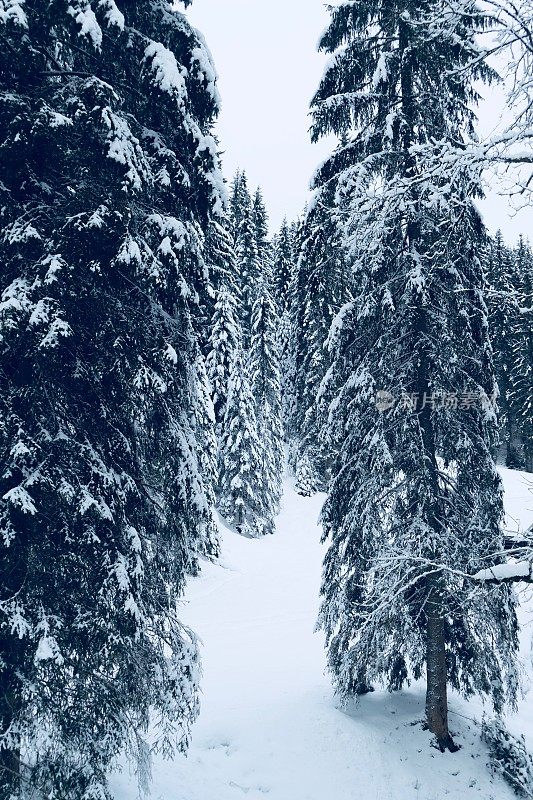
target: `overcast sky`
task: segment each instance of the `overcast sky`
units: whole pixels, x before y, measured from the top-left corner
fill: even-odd
[[[317,53],[316,44],[329,19],[322,0],[196,0],[187,12],[192,23],[203,32],[213,55],[219,76],[219,87],[222,98],[222,111],[217,128],[223,152],[224,174],[230,179],[237,168],[246,169],[251,187],[262,185],[273,229],[278,228],[285,214],[291,220],[299,214],[308,195],[309,181],[317,164],[331,151],[332,141],[310,144],[308,106],[324,69],[325,57]],[[520,233],[533,233],[533,208],[510,215],[508,201],[492,191],[481,209],[487,224],[492,231],[501,226],[509,240],[514,241]],[[490,89],[491,94],[480,114],[484,131],[493,128],[500,114],[501,98]]]

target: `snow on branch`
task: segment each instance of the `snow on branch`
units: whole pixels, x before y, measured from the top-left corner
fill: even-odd
[[[28,26],[27,17],[23,8],[25,0],[0,0],[0,23],[12,22],[22,27],[27,28]]]
[[[478,581],[486,583],[518,582],[533,583],[533,562],[529,561],[520,561],[515,563],[505,563],[481,570],[471,577],[472,579]]]

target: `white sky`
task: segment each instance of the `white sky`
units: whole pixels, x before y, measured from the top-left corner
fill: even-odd
[[[322,0],[196,0],[186,13],[193,24],[201,30],[213,55],[219,76],[219,87],[222,98],[222,110],[217,129],[223,153],[223,164],[226,177],[230,179],[237,168],[246,169],[251,187],[261,184],[274,231],[285,216],[292,220],[299,214],[307,198],[309,181],[316,167],[332,148],[332,141],[310,144],[308,106],[323,72],[325,57],[316,52],[316,43],[329,18]],[[485,222],[493,232],[500,226],[510,242],[515,241],[520,233],[533,236],[533,207],[511,216],[508,201],[492,191],[482,205]],[[491,89],[490,97],[480,113],[483,130],[491,130],[497,122],[501,100]]]

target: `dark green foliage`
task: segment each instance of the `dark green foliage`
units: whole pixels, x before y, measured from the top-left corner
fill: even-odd
[[[531,398],[533,394],[533,329],[532,320],[533,274],[533,257],[529,246],[522,238],[514,250],[504,244],[500,231],[488,249],[487,266],[489,285],[487,292],[490,334],[493,347],[495,368],[499,389],[500,427],[500,457],[508,467],[518,469],[533,469],[533,407]]]
[[[494,563],[503,545],[501,529],[502,503],[500,482],[491,457],[496,425],[492,402],[495,386],[484,294],[485,287],[481,256],[487,238],[471,200],[479,194],[480,177],[471,170],[450,172],[445,158],[434,173],[427,173],[425,157],[433,148],[447,150],[469,140],[474,127],[475,80],[492,77],[476,50],[475,33],[484,20],[470,0],[445,10],[440,0],[365,1],[335,5],[320,47],[333,55],[313,103],[315,138],[334,131],[342,141],[315,177],[319,200],[331,194],[344,219],[343,234],[353,272],[353,298],[337,316],[329,338],[333,362],[326,381],[335,396],[329,407],[329,434],[338,447],[331,490],[323,512],[325,537],[329,544],[324,570],[321,622],[329,643],[328,662],[340,694],[347,697],[360,685],[379,679],[392,689],[427,670],[427,723],[443,748],[453,748],[447,725],[446,686],[448,682],[467,696],[477,692],[488,695],[498,708],[515,697],[516,620],[512,595],[505,585],[473,592],[461,575]],[[461,405],[453,399],[459,394],[474,399]],[[391,404],[375,402],[386,392]]]
[[[330,190],[321,194],[320,201],[312,205],[302,223],[300,234],[300,246],[294,278],[290,312],[292,327],[291,338],[294,375],[292,412],[288,423],[291,434],[296,443],[292,450],[291,461],[296,473],[312,471],[314,478],[308,485],[316,484],[316,489],[325,489],[329,480],[331,463],[334,453],[333,441],[325,436],[324,427],[328,417],[328,406],[332,399],[331,384],[323,385],[330,363],[327,341],[333,320],[350,297],[350,272],[347,254],[343,246],[338,214],[334,206],[334,192]],[[299,463],[303,459],[307,464],[300,469]]]
[[[258,488],[258,480],[262,459],[262,445],[259,441],[255,405],[241,350],[237,348],[229,377],[226,411],[220,437],[217,501],[221,515],[241,534],[250,537],[263,536],[265,524],[261,492]]]
[[[514,350],[513,344],[514,332],[519,312],[515,263],[512,251],[505,246],[500,230],[490,246],[488,256],[488,280],[487,305],[489,313],[489,324],[490,336],[494,353],[494,368],[499,389],[500,429],[499,445],[503,447],[502,456],[506,465],[512,468],[519,466],[519,444],[515,406],[511,401],[513,374]]]
[[[515,253],[516,297],[518,308],[511,331],[512,337],[512,366],[510,380],[510,403],[516,416],[519,442],[518,460],[527,470],[533,470],[533,255],[529,246],[521,239]]]
[[[293,239],[286,219],[285,218],[278,234],[275,238],[273,248],[273,278],[272,282],[273,288],[273,297],[279,310],[280,316],[289,309],[291,296],[291,284],[293,277],[296,257],[293,244]]]
[[[234,296],[228,288],[222,288],[218,293],[213,317],[211,325],[209,352],[207,358],[207,370],[210,383],[216,422],[219,429],[225,419],[230,372],[232,367],[236,352],[240,347],[240,331],[237,321],[237,310]]]
[[[231,198],[231,227],[233,232],[236,262],[237,283],[239,294],[239,313],[244,352],[249,349],[251,342],[251,321],[252,309],[256,296],[259,283],[263,278],[264,265],[258,244],[262,236],[262,219],[259,208],[256,213],[248,190],[246,177],[244,173],[237,173],[234,180]]]
[[[50,800],[94,800],[108,797],[106,771],[122,749],[146,761],[145,737],[150,718],[156,723],[155,750],[187,746],[189,724],[197,713],[195,637],[176,620],[176,602],[188,573],[196,569],[197,552],[216,549],[209,506],[208,411],[205,404],[205,378],[196,325],[198,303],[208,290],[201,235],[213,210],[221,208],[216,144],[208,132],[218,104],[213,74],[205,47],[182,15],[158,0],[139,2],[37,0],[0,14],[3,46],[0,56],[0,225],[1,231],[0,374],[2,383],[0,425],[0,734],[3,744],[1,797],[20,798],[19,759],[25,780]]]
[[[278,319],[276,310],[267,283],[263,281],[252,310],[252,338],[249,359],[249,367],[251,379],[251,388],[254,399],[259,440],[261,444],[261,453],[256,490],[261,501],[263,517],[265,521],[264,533],[274,533],[274,516],[279,510],[283,469],[283,434],[281,414],[281,396],[277,331]]]
[[[272,298],[272,246],[268,237],[268,218],[260,187],[256,191],[252,202],[244,172],[236,172],[230,196],[230,226],[233,234],[235,251],[234,295],[237,299],[238,317],[233,323],[226,299],[225,323],[221,323],[221,307],[216,329],[224,329],[223,335],[216,335],[210,357],[210,372],[214,386],[217,417],[220,421],[219,484],[219,507],[224,516],[242,532],[255,536],[274,532],[274,515],[279,508],[283,467],[279,339],[279,315]],[[238,339],[239,361],[246,373],[227,378],[230,351],[234,350]],[[225,415],[221,414],[224,382],[228,388]]]
[[[258,187],[253,198],[253,217],[256,236],[257,253],[261,264],[261,274],[263,279],[270,283],[272,279],[272,251],[271,244],[269,240],[268,217],[261,189],[262,188]]]

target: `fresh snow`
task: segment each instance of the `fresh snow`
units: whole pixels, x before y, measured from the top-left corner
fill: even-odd
[[[533,475],[528,473],[501,469],[505,492],[505,510],[506,514],[504,525],[507,532],[518,537],[525,532],[533,525]]]
[[[11,21],[25,28],[28,27],[26,14],[23,9],[25,0],[0,0],[0,22],[4,23]]]
[[[55,639],[49,636],[45,636],[40,640],[34,659],[35,662],[49,660],[56,660],[60,658],[58,645]]]
[[[533,475],[523,472],[501,469],[505,492],[505,513],[504,528],[509,536],[519,540],[533,525]],[[480,581],[495,580],[502,580],[521,577],[530,578],[533,570],[533,558],[532,561],[520,561],[504,563],[477,572],[472,578]]]
[[[186,91],[185,78],[186,72],[185,68],[178,64],[174,53],[159,42],[151,42],[147,47],[145,51],[145,61],[152,60],[151,67],[155,74],[155,80],[161,91],[172,94],[176,97],[180,104],[184,104],[186,97]]]
[[[493,567],[481,570],[472,577],[476,580],[485,581],[495,580],[499,581],[514,578],[529,578],[531,574],[531,570],[532,564],[528,561],[520,561],[522,562],[500,564]]]
[[[430,736],[418,724],[424,714],[423,685],[416,685],[396,695],[379,690],[346,709],[339,708],[326,673],[322,635],[314,633],[323,553],[318,522],[323,496],[298,497],[288,480],[276,535],[254,540],[243,538],[221,526],[223,553],[219,564],[205,564],[201,576],[191,582],[179,617],[202,638],[202,712],[193,732],[193,742],[188,756],[154,763],[152,793],[153,800],[471,800],[511,800],[515,795],[499,777],[492,777],[487,767],[487,753],[478,736],[483,707],[478,700],[467,703],[454,695],[451,700],[451,728],[462,750],[455,754],[442,754],[430,746]],[[502,470],[506,494],[508,519],[525,529],[533,520],[533,475]],[[523,642],[526,695],[517,714],[506,720],[514,735],[525,732],[529,747],[533,749],[533,703],[529,697],[531,614],[524,613]],[[114,776],[111,784],[117,800],[137,800],[137,779],[126,770]]]
[[[13,488],[3,495],[2,499],[19,508],[24,513],[28,513],[32,515],[36,514],[37,510],[30,495],[22,485],[18,485]]]
[[[195,29],[194,33],[200,45],[191,50],[191,58],[198,66],[202,77],[206,83],[206,89],[218,107],[221,102],[221,98],[217,86],[218,77],[214,63],[210,52],[203,36],[199,31]]]
[[[75,20],[80,27],[80,36],[86,36],[91,39],[95,48],[100,49],[102,42],[102,32],[97,20],[94,12],[90,5],[85,5],[82,7],[77,3],[68,7],[68,12]]]
[[[109,26],[116,25],[120,30],[124,30],[125,20],[124,16],[117,6],[114,0],[99,0],[99,6],[104,8],[107,21]]]

